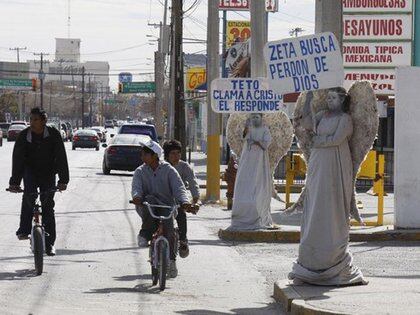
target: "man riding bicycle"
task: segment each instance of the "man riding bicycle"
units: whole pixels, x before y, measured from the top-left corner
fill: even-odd
[[[198,183],[193,170],[189,164],[181,159],[182,146],[180,141],[175,140],[171,140],[165,142],[163,146],[164,152],[164,156],[165,160],[171,164],[178,172],[187,189],[190,190],[193,199],[193,203],[196,204],[198,203],[200,195]],[[176,218],[178,224],[180,240],[179,253],[182,258],[188,257],[189,253],[189,249],[187,235],[187,217],[185,211],[180,209]]]
[[[159,144],[151,140],[142,144],[141,158],[144,164],[137,168],[134,174],[132,184],[132,198],[138,212],[142,219],[142,226],[138,236],[138,245],[141,247],[146,247],[151,239],[158,226],[158,222],[151,217],[146,207],[142,206],[143,202],[147,201],[151,204],[158,204],[172,206],[180,203],[180,208],[188,212],[196,212],[196,207],[192,205],[189,201],[186,189],[177,171],[168,163],[160,160],[163,151]],[[168,271],[168,277],[176,277],[178,273],[176,265],[176,254],[173,234],[167,236],[170,244],[170,263]],[[173,220],[169,220],[165,223],[167,226],[166,231],[173,231]]]
[[[12,175],[9,182],[9,190],[13,192],[17,192],[21,191],[20,183],[23,178],[24,185],[24,194],[23,194],[19,229],[17,230],[16,234],[19,240],[28,239],[28,235],[31,234],[33,210],[36,199],[36,194],[38,187],[41,193],[41,199],[43,222],[46,234],[45,241],[47,255],[52,256],[56,255],[54,245],[56,237],[56,229],[54,213],[54,193],[51,191],[57,188],[61,191],[66,190],[69,179],[69,173],[66,153],[60,133],[55,128],[46,126],[47,119],[47,115],[45,111],[39,108],[32,108],[30,116],[30,127],[24,130],[20,133],[14,146],[13,154]],[[60,178],[56,186],[56,173]]]

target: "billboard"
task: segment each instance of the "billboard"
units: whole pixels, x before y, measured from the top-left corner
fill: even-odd
[[[376,94],[391,95],[395,93],[395,67],[408,66],[412,64],[412,43],[413,29],[412,14],[414,0],[377,0],[373,1],[365,0],[343,0],[343,59],[345,70],[345,87],[349,88],[355,80],[370,80]]]
[[[407,14],[395,15],[378,15],[347,15],[343,17],[343,39],[346,40],[373,40],[371,39],[378,40],[411,40],[412,32],[412,16]]]
[[[250,38],[251,34],[251,23],[250,21],[242,20],[229,20],[231,21],[227,21],[226,40],[226,45],[228,48],[233,45],[238,43],[247,41]]]
[[[412,8],[413,2],[412,0],[402,0],[378,1],[356,0],[343,0],[343,13],[368,12],[373,12],[377,13],[381,12],[388,13],[396,13],[396,12],[400,13],[404,12],[407,13],[411,12]]]
[[[186,81],[185,79],[186,91],[188,91],[205,90],[206,89],[202,86],[206,84],[206,68],[202,67],[192,67],[194,68],[189,68],[186,73]]]
[[[395,67],[411,64],[412,48],[411,42],[345,42],[343,45],[344,67],[370,67],[374,66],[383,67]]]

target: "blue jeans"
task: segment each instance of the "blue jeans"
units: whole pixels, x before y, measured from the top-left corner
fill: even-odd
[[[24,191],[22,199],[22,203],[20,219],[20,225],[17,234],[30,234],[32,227],[33,210],[37,196],[32,194],[36,193],[39,187],[41,194],[40,199],[42,210],[42,223],[45,229],[46,234],[45,241],[47,246],[54,245],[56,237],[56,228],[54,212],[54,192],[49,192],[48,191],[53,190],[56,186],[56,182],[55,175],[48,175],[42,176],[36,175],[30,170],[26,169],[23,177],[24,187]],[[43,192],[47,192],[47,193],[42,194]]]

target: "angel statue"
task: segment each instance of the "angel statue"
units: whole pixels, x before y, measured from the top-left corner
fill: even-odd
[[[293,134],[293,129],[288,117],[282,112],[271,114],[254,113],[249,115],[245,114],[234,114],[230,116],[227,127],[228,141],[232,149],[240,158],[234,191],[232,215],[230,230],[250,230],[263,229],[272,227],[271,208],[271,202],[273,182],[273,172],[281,158],[287,153],[291,145]]]
[[[376,97],[369,82],[355,82],[347,94],[345,89],[340,87],[312,92],[303,93],[298,100],[294,120],[295,133],[308,164],[308,168],[305,188],[296,204],[291,210],[303,210],[301,226],[301,235],[298,258],[289,276],[296,283],[302,282],[319,285],[336,285],[367,284],[360,270],[353,265],[353,259],[348,247],[350,223],[350,217],[362,222],[355,201],[355,179],[360,166],[372,145],[376,135],[379,121],[376,104]]]

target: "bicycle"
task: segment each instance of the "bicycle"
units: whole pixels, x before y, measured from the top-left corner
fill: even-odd
[[[33,210],[33,223],[31,231],[31,235],[29,239],[31,245],[31,249],[34,255],[34,259],[35,269],[37,275],[41,275],[43,271],[43,256],[46,248],[45,243],[45,237],[46,233],[42,224],[42,214],[40,202],[40,196],[45,194],[54,193],[60,190],[56,189],[57,188],[42,192],[28,193],[32,196],[37,196]],[[24,190],[14,191],[7,189],[5,190],[14,193],[24,193]]]
[[[153,285],[157,285],[159,281],[159,287],[162,292],[166,287],[167,267],[170,260],[170,247],[169,242],[165,235],[166,234],[164,221],[173,219],[176,215],[178,207],[177,205],[173,206],[169,206],[150,204],[147,202],[143,202],[143,206],[147,208],[151,216],[155,219],[159,220],[158,227],[155,233],[153,234],[149,250],[149,260],[151,264],[152,280]],[[156,215],[152,209],[152,208],[168,209],[170,213],[166,216],[160,215]],[[177,229],[174,229],[174,245],[175,257],[177,252],[179,238]],[[132,200],[129,203],[134,204]]]

